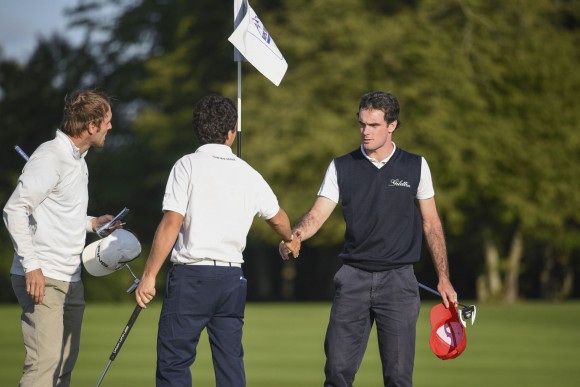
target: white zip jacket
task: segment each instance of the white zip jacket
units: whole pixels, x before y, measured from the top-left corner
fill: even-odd
[[[15,251],[13,263],[11,269],[12,274],[21,275],[41,267],[44,276],[58,280],[70,282],[81,281],[81,254],[85,244],[86,232],[92,230],[92,217],[87,217],[88,195],[88,169],[84,158],[87,152],[82,154],[70,139],[62,131],[57,131],[55,139],[41,144],[27,162],[19,179],[16,188],[4,208],[3,218],[12,239]]]

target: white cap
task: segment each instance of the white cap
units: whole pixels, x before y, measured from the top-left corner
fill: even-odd
[[[82,254],[82,260],[85,268],[92,276],[104,276],[121,269],[129,262],[137,258],[141,251],[141,246],[137,238],[130,232],[122,229],[118,229],[103,239],[94,242],[85,247]]]

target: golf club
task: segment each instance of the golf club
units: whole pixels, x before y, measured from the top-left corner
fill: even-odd
[[[126,339],[142,308],[137,304],[127,324],[123,330],[121,335],[110,356],[107,364],[96,386],[98,387],[101,383],[113,360],[114,361],[122,346]]]
[[[125,265],[130,272],[134,279],[134,281],[132,285],[128,288],[126,292],[129,294],[131,294],[135,291],[138,286],[140,282],[140,281],[135,275],[128,264]]]
[[[29,160],[29,156],[17,145],[16,144],[14,148],[24,160],[27,161]]]
[[[131,316],[118,341],[111,354],[108,362],[96,386],[98,387],[102,381],[112,362],[116,357],[128,335],[142,308],[137,304]],[[134,293],[140,282],[140,281],[135,275],[128,264],[124,264],[130,272],[134,279],[133,284],[128,288],[126,292],[130,294]]]
[[[474,324],[476,316],[476,305],[469,305],[469,306],[459,303],[458,303],[462,308],[460,311],[460,317],[464,327],[466,324],[464,320],[470,320],[472,325]],[[437,291],[419,282],[418,281],[418,286],[423,289],[437,296],[441,297],[441,294]]]

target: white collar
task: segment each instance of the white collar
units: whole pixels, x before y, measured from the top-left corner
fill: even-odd
[[[57,138],[70,146],[70,149],[73,156],[76,159],[84,158],[88,152],[88,150],[81,154],[79,149],[70,138],[70,137],[63,132],[59,129],[57,129],[56,134],[56,138]]]
[[[386,158],[381,161],[377,161],[377,160],[367,155],[362,144],[361,145],[360,149],[364,156],[375,165],[377,166],[381,166],[387,163],[394,154],[397,148],[396,149],[396,145],[393,141],[392,143],[393,145],[393,149],[391,153]]]
[[[232,155],[233,153],[231,147],[228,146],[224,144],[218,144],[212,143],[210,144],[205,144],[199,147],[196,151],[196,153],[199,152],[205,152],[214,154],[227,155]]]

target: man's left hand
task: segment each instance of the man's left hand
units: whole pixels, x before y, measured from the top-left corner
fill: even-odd
[[[97,229],[111,221],[113,219],[113,215],[108,214],[93,218],[93,230],[95,233]],[[116,221],[116,222],[109,226],[108,231],[101,236],[105,237],[107,236],[117,229],[121,229],[124,223],[123,223],[119,220]]]
[[[456,308],[458,304],[458,296],[451,283],[448,279],[444,278],[440,279],[437,288],[440,294],[441,294],[442,300],[446,308],[449,308],[449,303],[453,303]]]

